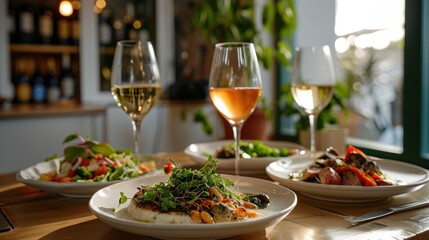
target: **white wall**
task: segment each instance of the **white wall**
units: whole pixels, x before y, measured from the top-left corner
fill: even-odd
[[[189,145],[193,143],[214,141],[224,137],[223,128],[220,124],[218,117],[215,113],[213,106],[210,104],[194,104],[160,103],[155,106],[143,120],[141,127],[141,149],[142,153],[166,152],[181,152]],[[132,128],[131,121],[127,115],[118,107],[114,105],[109,105],[106,110],[107,128],[107,141],[116,148],[125,149],[133,149]],[[201,107],[207,114],[214,127],[214,131],[212,135],[208,135],[203,132],[199,123],[193,122],[193,113]],[[181,118],[183,111],[188,115],[186,119]]]
[[[329,45],[334,64],[336,74],[339,75],[340,71],[338,65],[338,61],[336,57],[335,42],[336,38],[335,33],[335,0],[295,0],[298,24],[295,35],[295,46]]]
[[[92,114],[86,114],[66,115],[38,117],[24,117],[0,119],[0,146],[1,151],[0,162],[0,173],[12,172],[24,169],[37,163],[43,162],[45,158],[54,154],[61,154],[64,147],[62,141],[69,135],[76,132],[83,136],[90,135],[91,139],[97,140],[104,139],[105,129],[105,124],[104,111]]]
[[[329,45],[334,50],[335,36],[334,28],[335,24],[335,0],[299,0],[295,1],[297,13],[297,17],[298,25],[296,31],[296,46],[326,45]]]

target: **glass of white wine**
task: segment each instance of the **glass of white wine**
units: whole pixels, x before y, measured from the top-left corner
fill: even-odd
[[[219,43],[215,45],[215,49],[211,67],[209,82],[209,91],[210,97],[215,107],[230,124],[232,126],[235,144],[235,174],[239,176],[240,144],[240,139],[241,129],[246,120],[254,110],[257,105],[258,101],[262,94],[261,79],[260,71],[255,49],[252,43],[231,42],[229,43]]]
[[[334,92],[335,80],[332,60],[329,46],[297,47],[295,51],[291,80],[291,91],[296,104],[309,116],[310,136],[310,150],[313,157],[316,151],[315,138],[315,132],[318,114],[322,111],[331,100]]]
[[[144,42],[129,40],[117,42],[112,66],[111,89],[113,97],[117,104],[130,118],[133,126],[134,144],[134,155],[140,155],[140,130],[142,120],[156,103],[160,96],[161,88],[159,72],[157,63],[153,47],[150,42]]]

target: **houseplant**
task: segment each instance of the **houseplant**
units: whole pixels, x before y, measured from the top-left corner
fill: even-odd
[[[228,0],[218,0],[216,1],[193,1],[194,14],[192,20],[193,26],[199,30],[202,36],[206,39],[213,45],[219,42],[231,42],[236,41],[253,42],[255,46],[258,58],[265,68],[272,69],[275,67],[275,60],[284,67],[288,67],[291,56],[291,41],[292,33],[296,26],[296,18],[294,4],[292,0],[266,1],[263,6],[262,19],[255,18],[255,2],[251,0],[234,1]],[[268,129],[266,122],[275,110],[275,107],[269,105],[264,97],[260,102],[260,106],[249,118],[243,128],[243,138],[246,138],[245,133],[255,133],[255,129],[250,122],[255,118],[259,122],[261,117],[266,119],[262,123],[258,123],[258,128],[266,132],[259,135],[250,135],[251,138],[267,138],[266,130]],[[273,43],[266,44],[263,40],[263,31],[267,31],[275,39]],[[245,131],[246,126],[253,129],[251,131]],[[263,28],[257,28],[259,22]],[[231,133],[226,132],[227,138]]]

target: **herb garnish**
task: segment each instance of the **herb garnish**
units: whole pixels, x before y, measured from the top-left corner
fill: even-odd
[[[234,185],[234,182],[216,173],[216,168],[219,162],[210,156],[209,157],[204,166],[199,170],[182,168],[172,161],[175,166],[168,181],[158,183],[153,186],[142,186],[138,187],[138,191],[134,196],[137,200],[139,204],[148,204],[154,208],[154,210],[158,210],[162,212],[177,211],[189,213],[192,210],[199,210],[198,207],[202,205],[205,200],[209,199],[210,195],[209,188],[214,187],[219,191],[220,195],[241,200],[241,196],[231,191],[228,187]],[[120,194],[119,205],[124,204],[127,200],[127,198],[122,191]]]

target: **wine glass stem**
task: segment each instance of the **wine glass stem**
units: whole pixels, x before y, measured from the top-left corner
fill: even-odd
[[[241,129],[242,125],[234,125],[232,126],[235,145],[235,175],[237,175],[237,177],[240,173],[239,169],[240,151],[240,145]]]
[[[315,142],[315,133],[316,123],[317,115],[313,114],[309,114],[309,118],[310,132],[310,150],[312,155],[314,155],[316,151]]]
[[[134,152],[135,156],[139,155],[140,153],[140,137],[141,121],[139,120],[132,120],[133,131],[134,141]]]

